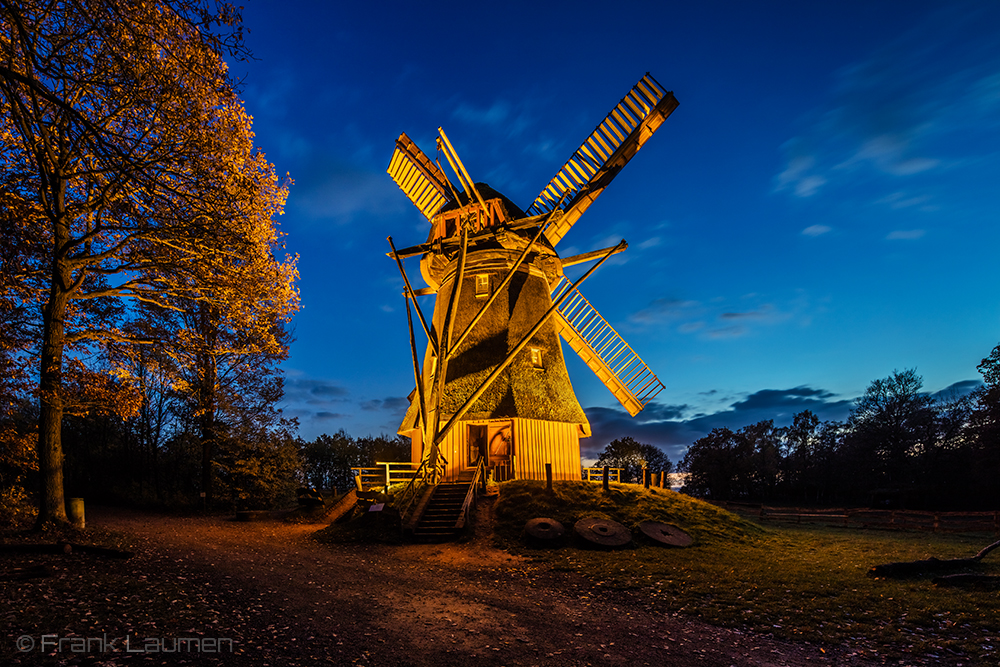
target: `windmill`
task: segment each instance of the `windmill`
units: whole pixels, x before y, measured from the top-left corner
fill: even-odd
[[[473,182],[444,131],[439,128],[437,143],[461,187],[456,189],[438,162],[431,160],[404,132],[398,139],[387,172],[431,224],[427,242],[400,250],[388,239],[404,281],[415,387],[398,434],[411,437],[413,463],[422,462],[436,479],[452,480],[481,460],[501,479],[545,479],[545,464],[551,464],[554,479],[580,479],[580,437],[590,437],[590,425],[571,387],[559,338],[563,338],[634,417],[665,386],[577,289],[608,257],[627,248],[625,240],[611,248],[560,259],[555,246],[676,107],[678,101],[647,73],[584,141],[525,211],[486,184]],[[418,256],[425,289],[413,289],[402,260]],[[428,341],[422,362],[418,357],[411,303]],[[575,283],[565,276],[564,267],[596,261]],[[431,322],[426,320],[416,298],[436,294]]]

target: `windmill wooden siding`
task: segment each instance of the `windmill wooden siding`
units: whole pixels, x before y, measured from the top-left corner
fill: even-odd
[[[552,463],[553,480],[581,480],[581,462],[579,440],[579,428],[574,424],[528,419],[515,419],[514,424],[513,442],[515,458],[514,462],[515,474],[518,479],[546,480],[545,463]]]
[[[515,418],[500,420],[474,420],[460,423],[448,433],[440,446],[440,451],[448,462],[444,474],[444,481],[456,480],[461,472],[475,465],[480,449],[472,441],[473,427],[486,428],[487,442],[494,440],[494,435],[507,428],[511,434],[509,457],[506,462],[500,457],[490,457],[493,468],[511,465],[515,479],[546,480],[545,464],[552,464],[554,480],[579,480],[581,476],[580,449],[579,445],[580,427],[574,424],[532,419]],[[420,435],[418,430],[405,433],[412,438],[412,460],[417,463],[421,460]]]

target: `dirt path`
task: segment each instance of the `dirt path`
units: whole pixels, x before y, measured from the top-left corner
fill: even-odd
[[[782,642],[733,630],[720,629],[685,617],[652,614],[638,593],[595,593],[592,585],[577,575],[552,571],[490,547],[482,536],[466,544],[387,546],[329,546],[309,539],[318,526],[272,522],[240,523],[216,517],[183,518],[88,508],[88,524],[133,534],[140,545],[137,555],[121,565],[146,577],[176,579],[187,589],[207,590],[206,601],[214,613],[203,620],[219,636],[232,637],[237,650],[214,660],[229,664],[268,665],[322,664],[419,665],[656,665],[755,666],[760,665],[873,664],[848,651]],[[210,661],[204,654],[192,661]]]

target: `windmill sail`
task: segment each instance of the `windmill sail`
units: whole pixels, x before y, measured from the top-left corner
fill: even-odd
[[[671,92],[665,92],[648,72],[629,92],[577,150],[541,192],[527,211],[529,215],[538,215],[561,209],[565,214],[553,223],[545,236],[554,247],[590,205],[679,104]]]
[[[554,302],[568,290],[573,291],[559,307],[553,320],[562,337],[609,389],[632,416],[638,414],[648,402],[664,389],[664,385],[634,351],[566,278],[562,277],[551,294]]]
[[[421,211],[429,220],[447,203],[453,200],[446,176],[436,164],[427,157],[406,134],[402,133],[396,142],[396,147],[387,170],[389,174],[406,195]]]

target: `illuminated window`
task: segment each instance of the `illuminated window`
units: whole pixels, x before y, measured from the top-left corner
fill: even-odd
[[[542,348],[532,347],[530,350],[530,355],[532,366],[536,369],[543,369],[542,354]]]
[[[475,278],[475,293],[477,298],[482,297],[487,297],[489,294],[489,274],[477,274]]]

